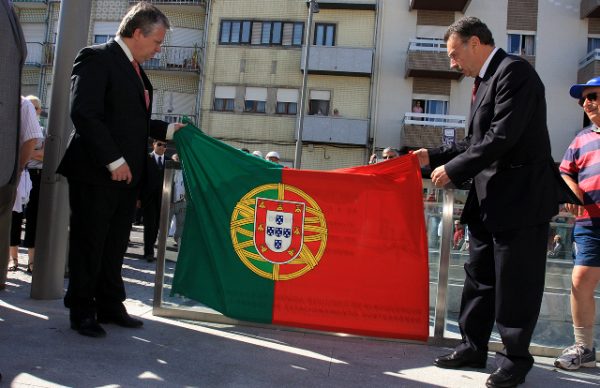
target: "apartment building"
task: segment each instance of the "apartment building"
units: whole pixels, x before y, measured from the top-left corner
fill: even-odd
[[[493,32],[496,45],[511,53],[523,56],[534,65],[546,87],[546,96],[548,107],[548,121],[554,160],[559,161],[573,136],[583,126],[584,114],[568,93],[569,87],[576,82],[583,82],[594,76],[600,76],[600,51],[596,52],[599,42],[600,2],[593,0],[484,0],[480,1],[460,0],[410,0],[404,1],[384,0],[378,2],[378,36],[375,61],[377,69],[374,97],[377,107],[372,125],[376,148],[391,145],[414,147],[441,145],[444,141],[463,138],[473,80],[449,69],[443,35],[448,25],[462,16],[476,16],[483,20]],[[412,112],[417,100],[424,108],[423,116]]]
[[[152,110],[154,118],[159,118],[171,122],[178,121],[183,115],[198,119],[198,104],[204,35],[206,7],[204,0],[180,0],[172,1],[149,1],[156,4],[170,20],[173,29],[166,34],[162,51],[150,60],[142,64],[152,82],[155,89]],[[46,107],[51,105],[52,69],[61,1],[57,0],[15,0],[14,3],[23,28],[28,50],[28,54],[23,74],[22,85],[23,93],[38,95]],[[138,1],[124,0],[93,0],[92,5],[88,41],[88,45],[104,43],[114,36],[122,18],[130,6]]]
[[[497,46],[524,57],[534,65],[546,87],[549,126],[554,159],[558,161],[574,135],[584,123],[584,115],[568,93],[569,85],[600,75],[600,0],[318,0],[320,11],[315,14],[311,29],[303,138],[302,168],[327,169],[364,164],[373,149],[380,150],[388,146],[414,148],[435,146],[464,138],[472,80],[450,69],[443,36],[447,26],[462,16],[477,16],[487,23],[493,33]],[[234,146],[263,152],[278,151],[287,166],[293,163],[303,74],[304,36],[307,30],[308,7],[305,0],[151,0],[168,15],[173,25],[165,40],[163,52],[143,65],[157,90],[153,106],[153,116],[174,122],[184,115],[195,118],[205,132]],[[23,79],[23,93],[39,94],[47,107],[50,103],[53,55],[60,0],[14,0],[25,32],[29,53]],[[101,43],[114,35],[120,19],[134,0],[93,0],[88,44]]]

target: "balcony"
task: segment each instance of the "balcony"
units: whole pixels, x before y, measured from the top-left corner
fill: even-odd
[[[332,46],[312,46],[311,44],[310,49],[308,68],[309,74],[340,75],[357,76],[370,76],[372,72],[373,49],[369,48],[360,48]],[[304,61],[306,50],[304,47],[303,50],[300,67],[301,71],[304,71]]]
[[[25,65],[28,66],[40,67],[43,66],[50,66],[53,64],[54,52],[54,44],[37,42],[26,42],[27,50],[27,57],[25,61]]]
[[[578,73],[577,77],[578,83],[586,83],[589,79],[600,76],[600,49],[595,49],[587,54],[586,56],[579,61]]]
[[[453,140],[463,139],[465,136],[465,116],[453,115],[413,113],[405,113],[401,135],[401,145],[412,148],[431,147],[437,147],[443,145],[445,138],[450,139],[451,137],[447,132],[448,129],[454,129]]]
[[[206,4],[206,0],[146,0],[146,1],[155,5],[199,5],[203,6]],[[138,0],[129,0],[129,4],[135,4],[139,2]]]
[[[304,122],[302,140],[308,142],[327,143],[344,144],[366,146],[368,141],[369,123],[368,119],[355,119],[340,117],[311,115],[305,117]]]
[[[447,56],[446,45],[442,40],[432,39],[411,39],[408,48],[406,64],[405,77],[437,78],[458,80],[462,78],[463,74],[450,68],[449,61]]]
[[[470,2],[470,0],[446,0],[442,1],[438,0],[410,0],[409,10],[425,10],[444,11],[448,11],[459,12],[464,13]]]
[[[319,0],[318,2],[320,9],[348,9],[371,10],[376,10],[376,0]]]
[[[600,17],[600,0],[582,0],[580,6],[580,19],[589,18],[596,18]]]
[[[161,52],[156,54],[154,58],[144,62],[141,66],[146,70],[155,70],[174,71],[198,73],[201,71],[201,59],[202,49],[198,47],[168,46],[162,46]]]
[[[49,0],[13,0],[13,5],[17,8],[46,8],[48,1]]]

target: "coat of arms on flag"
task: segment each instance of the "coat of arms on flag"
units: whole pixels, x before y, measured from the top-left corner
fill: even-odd
[[[260,256],[271,263],[278,264],[284,264],[290,262],[298,256],[303,245],[304,211],[306,205],[302,202],[297,202],[274,200],[263,198],[256,198],[254,230],[254,244]]]

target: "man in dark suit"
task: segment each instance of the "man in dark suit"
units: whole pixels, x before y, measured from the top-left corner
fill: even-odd
[[[490,29],[476,17],[464,17],[450,26],[445,35],[450,65],[469,77],[475,77],[467,137],[463,141],[436,149],[415,151],[422,166],[430,165],[434,169],[431,175],[432,182],[440,188],[449,184],[461,185],[472,177],[473,181],[461,218],[461,224],[468,224],[470,257],[464,265],[466,274],[459,319],[462,341],[451,354],[438,357],[434,362],[438,367],[451,368],[472,367],[485,368],[489,339],[495,320],[505,348],[496,354],[497,368],[486,381],[487,387],[512,387],[523,382],[534,361],[528,349],[540,309],[544,287],[546,248],[550,218],[557,213],[559,202],[568,200],[571,193],[558,176],[551,157],[550,142],[546,124],[546,108],[544,86],[532,66],[525,60],[496,48]]]
[[[5,0],[0,0],[0,54],[0,114],[0,167],[0,219],[0,290],[5,288],[5,283],[7,271],[9,252],[9,238],[13,204],[17,181],[20,171],[18,171],[19,153],[18,155],[19,134],[20,90],[21,72],[27,53],[24,36],[17,17],[10,3]]]
[[[181,125],[151,120],[152,85],[139,65],[158,53],[169,25],[168,19],[157,7],[141,1],[131,8],[121,22],[116,39],[105,44],[82,49],[75,59],[72,75],[71,96],[71,117],[75,127],[75,134],[58,169],[59,173],[67,177],[69,185],[69,198],[71,210],[69,260],[70,280],[64,303],[70,310],[71,328],[86,336],[101,337],[107,334],[98,323],[113,323],[126,327],[141,327],[142,321],[129,316],[123,304],[125,293],[121,272],[123,258],[127,248],[132,218],[140,185],[146,174],[146,144],[149,136],[160,139],[170,138]]]
[[[166,146],[166,142],[158,140],[153,140],[153,151],[148,156],[146,161],[147,165],[147,178],[140,193],[141,204],[143,211],[144,239],[144,258],[149,262],[155,261],[154,250],[154,245],[156,241],[159,228],[160,213],[163,185],[165,161],[171,159],[165,155]]]

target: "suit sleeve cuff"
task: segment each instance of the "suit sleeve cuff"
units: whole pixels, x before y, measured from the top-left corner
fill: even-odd
[[[115,170],[123,164],[125,163],[125,159],[122,157],[119,158],[106,166],[109,170],[111,172]]]

